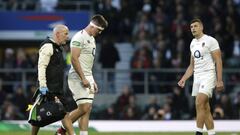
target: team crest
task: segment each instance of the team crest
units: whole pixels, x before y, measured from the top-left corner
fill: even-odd
[[[203,48],[205,46],[205,42],[203,42],[202,45]]]
[[[90,41],[88,40],[87,41],[90,45]]]
[[[201,88],[204,88],[204,85],[202,85]]]

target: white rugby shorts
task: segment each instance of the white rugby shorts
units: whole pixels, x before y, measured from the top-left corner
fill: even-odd
[[[210,71],[206,72],[195,74],[194,75],[193,85],[192,90],[192,96],[197,96],[198,93],[202,93],[207,95],[210,99],[212,97],[213,89],[215,88],[216,84],[216,72],[214,71]]]
[[[76,78],[68,78],[68,83],[69,87],[73,94],[73,97],[77,104],[77,105],[87,103],[93,103],[94,95],[94,81],[93,76],[85,76],[86,78],[89,82],[91,86],[91,88],[87,88],[83,87],[81,80]]]

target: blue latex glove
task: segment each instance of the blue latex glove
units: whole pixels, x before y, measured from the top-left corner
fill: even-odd
[[[48,88],[46,87],[40,87],[40,89],[39,90],[42,95],[46,95],[47,91],[48,93]]]

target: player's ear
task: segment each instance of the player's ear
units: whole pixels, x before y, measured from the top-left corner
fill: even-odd
[[[60,34],[60,32],[58,30],[56,33],[56,37],[59,38]]]
[[[201,30],[205,29],[204,28],[203,24],[201,22],[200,24]]]

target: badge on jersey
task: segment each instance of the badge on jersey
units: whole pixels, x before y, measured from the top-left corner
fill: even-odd
[[[202,45],[203,48],[205,46],[205,42],[203,42]]]

